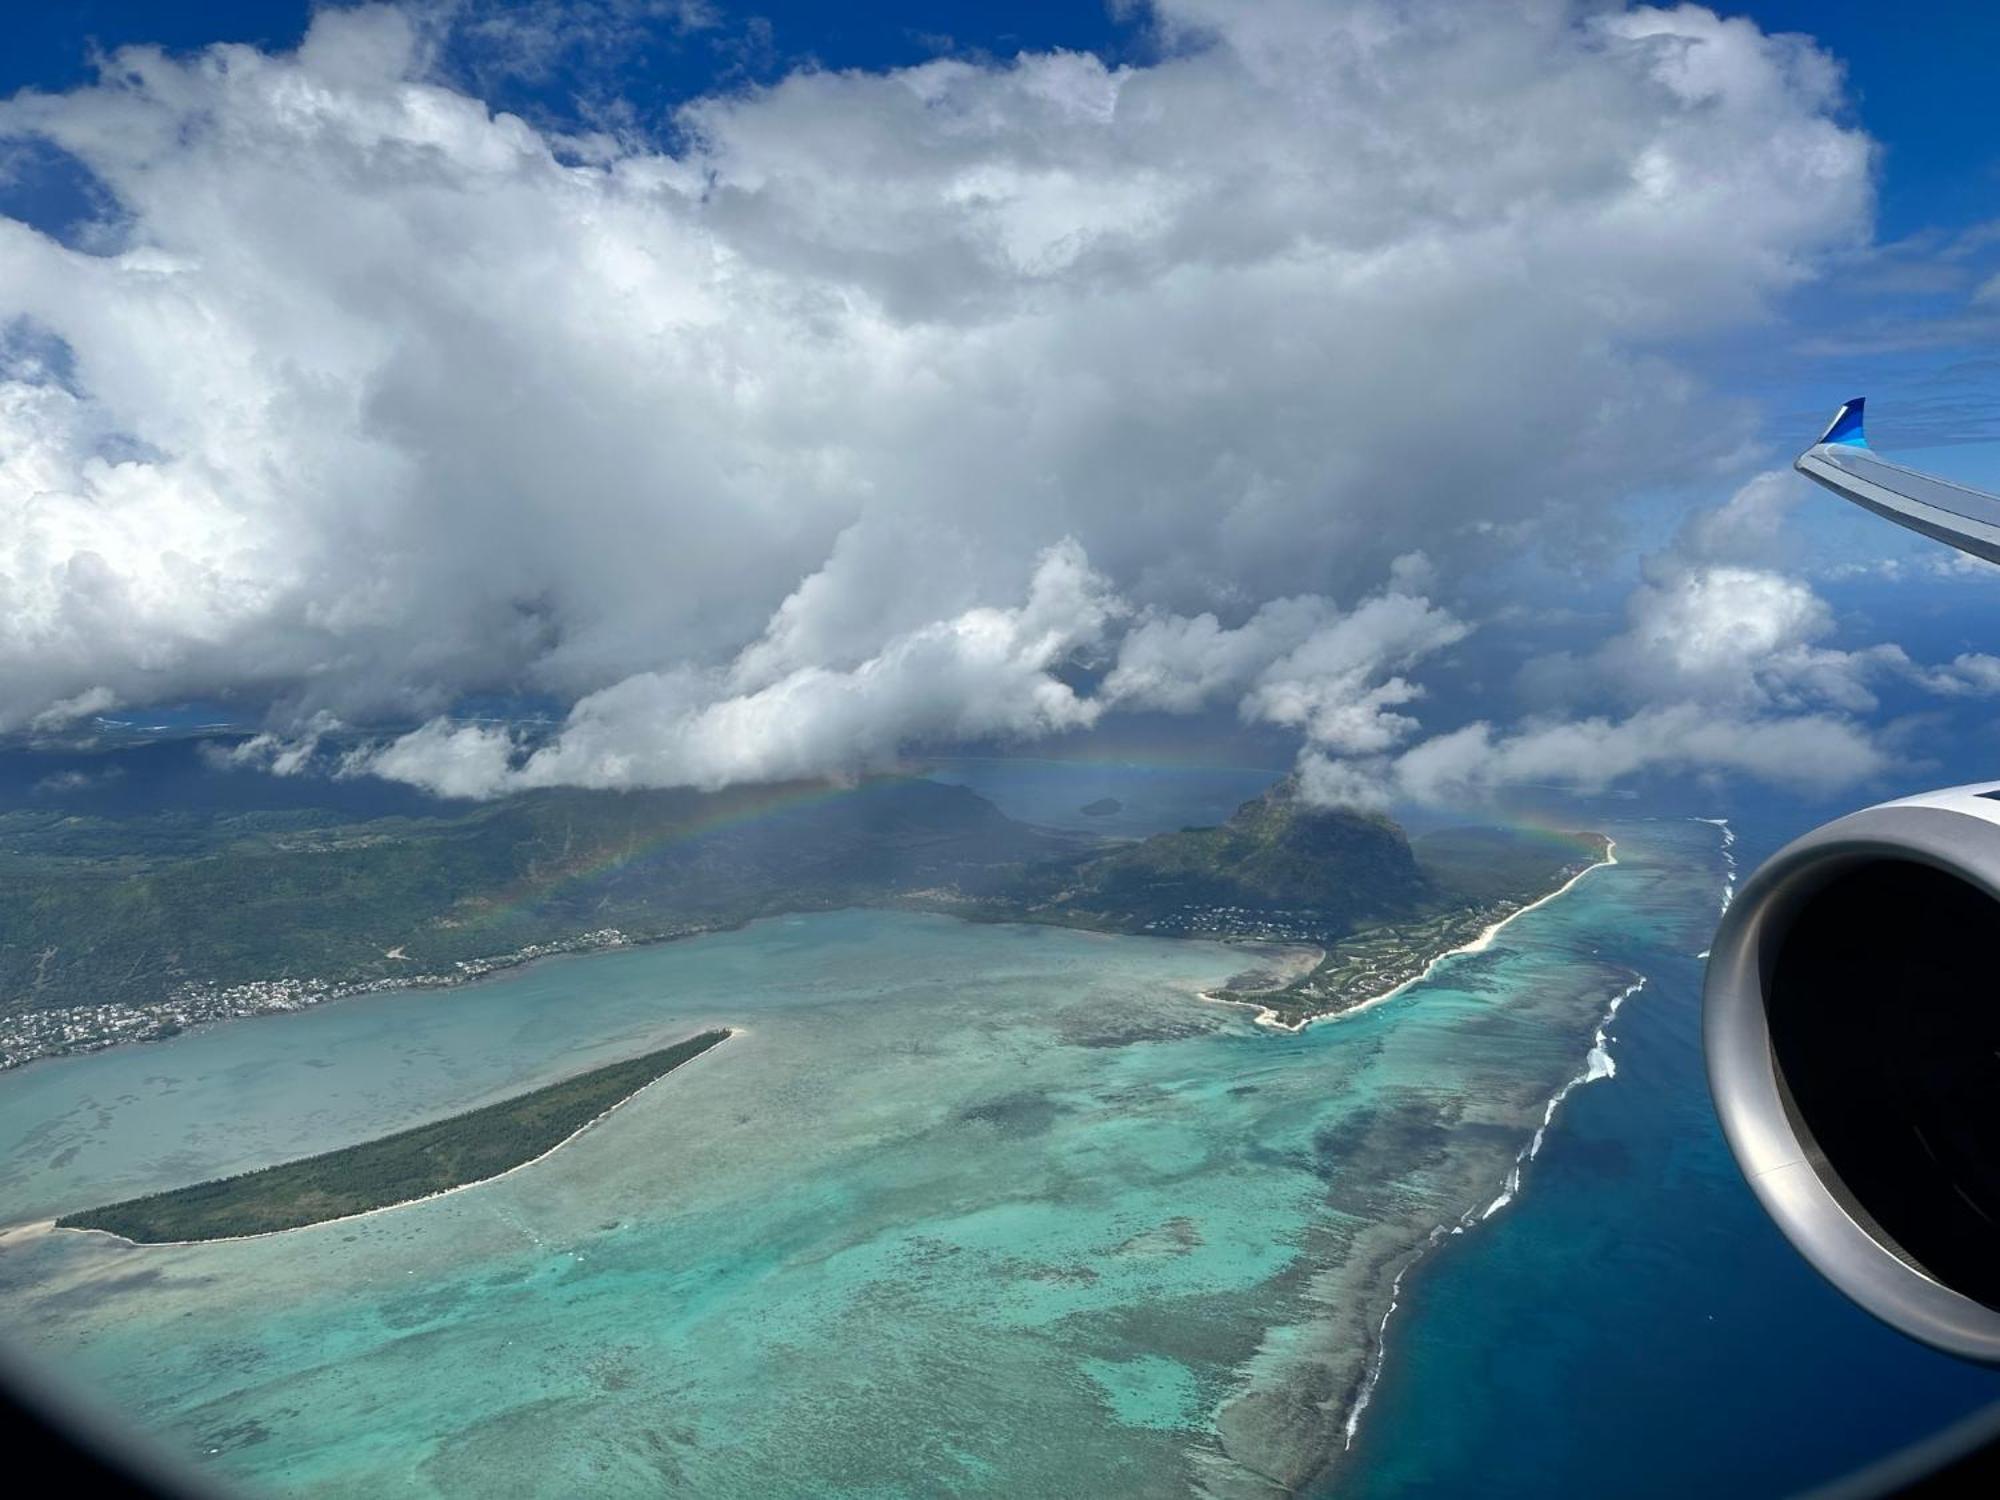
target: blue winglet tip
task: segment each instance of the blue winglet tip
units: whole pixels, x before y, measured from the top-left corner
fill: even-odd
[[[1864,432],[1864,414],[1865,398],[1857,397],[1846,402],[1841,406],[1819,441],[1821,445],[1830,444],[1868,448]]]

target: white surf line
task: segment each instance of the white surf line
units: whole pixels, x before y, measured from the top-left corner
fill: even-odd
[[[1462,1234],[1514,1202],[1521,1191],[1524,1168],[1538,1156],[1561,1106],[1576,1088],[1591,1082],[1616,1076],[1616,1066],[1609,1050],[1612,1039],[1608,1031],[1623,1004],[1647,985],[1646,976],[1641,976],[1611,999],[1594,1033],[1583,1071],[1563,1083],[1545,1104],[1542,1120],[1509,1169],[1499,1194],[1482,1208],[1469,1209],[1455,1224],[1435,1226],[1392,1280],[1389,1305],[1381,1318],[1359,1392],[1345,1422],[1343,1451],[1351,1450],[1363,1413],[1371,1401],[1386,1361],[1386,1329],[1398,1307],[1404,1277],[1444,1239]]]
[[[1386,1331],[1390,1320],[1398,1309],[1403,1281],[1409,1270],[1427,1255],[1446,1235],[1445,1226],[1437,1226],[1410,1256],[1392,1279],[1389,1304],[1378,1325],[1377,1334],[1364,1370],[1362,1383],[1344,1425],[1343,1451],[1351,1450],[1363,1415],[1371,1400],[1382,1373],[1386,1358]]]
[[[1542,1121],[1508,1173],[1500,1193],[1482,1209],[1465,1217],[1449,1233],[1458,1234],[1475,1223],[1484,1221],[1514,1201],[1520,1190],[1524,1170],[1540,1153],[1552,1124],[1562,1104],[1577,1087],[1616,1075],[1616,1063],[1609,1050],[1612,1039],[1608,1032],[1623,1004],[1646,986],[1646,978],[1642,976],[1611,1000],[1593,1035],[1592,1044],[1586,1055],[1584,1070],[1564,1083],[1546,1103]]]
[[[1288,1025],[1276,1011],[1253,1000],[1232,999],[1198,990],[1197,998],[1213,1003],[1256,1008],[1255,1023],[1273,1030],[1297,1033],[1316,1023],[1340,1021],[1392,999],[1428,979],[1441,964],[1452,958],[1489,949],[1502,929],[1519,918],[1565,894],[1593,871],[1618,864],[1614,840],[1607,837],[1604,857],[1582,869],[1556,889],[1487,926],[1475,939],[1432,957],[1419,973],[1385,991],[1338,1011],[1310,1016]]]
[[[1719,913],[1726,915],[1733,901],[1738,875],[1738,863],[1733,853],[1736,836],[1727,819],[1697,817],[1692,820],[1718,827],[1721,837],[1720,852],[1724,868],[1723,888]],[[1709,957],[1709,949],[1695,955],[1703,960]]]
[[[354,1221],[432,1201],[496,1182],[547,1159],[658,1083],[709,1056],[747,1029],[732,1025],[726,1037],[694,1057],[661,1074],[619,1100],[538,1155],[491,1176],[409,1199],[330,1219],[245,1235],[169,1241],[134,1241],[114,1232],[90,1227],[60,1225],[53,1220],[18,1227],[23,1233],[40,1227],[46,1232],[100,1235],[136,1249],[144,1250],[248,1242]]]
[[[1737,862],[1733,852],[1736,836],[1727,819],[1698,817],[1694,821],[1710,824],[1719,829],[1721,837],[1720,850],[1725,872],[1721,909],[1726,914],[1733,899],[1737,877]]]

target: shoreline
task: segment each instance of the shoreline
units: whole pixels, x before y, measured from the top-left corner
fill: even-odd
[[[249,1234],[186,1240],[135,1241],[106,1229],[61,1225],[54,1219],[34,1221],[0,1230],[0,1248],[46,1234],[60,1233],[101,1236],[127,1248],[142,1250],[195,1247],[248,1242],[314,1230],[330,1225],[351,1222],[432,1201],[496,1182],[549,1158],[657,1084],[714,1053],[750,1028],[731,1025],[722,1039],[686,1061],[653,1078],[609,1106],[539,1154],[492,1175],[415,1197],[327,1219]]]
[[[173,1041],[224,1024],[300,1014],[348,1000],[465,988],[549,961],[644,948],[744,930],[757,922],[826,911],[853,910],[905,911],[954,919],[1090,932],[1109,937],[1132,936],[1227,943],[1233,940],[1209,935],[1128,933],[1017,916],[992,918],[925,905],[893,902],[880,906],[806,908],[763,913],[674,932],[635,936],[621,931],[602,941],[538,952],[519,951],[461,961],[476,972],[396,975],[391,983],[382,979],[334,981],[306,1001],[196,1020],[169,1032],[116,1037],[96,1044],[77,1045],[16,1060],[0,1060],[0,1075],[71,1057]],[[1593,869],[1616,864],[1615,841],[1606,836],[1606,857],[1580,870],[1563,885],[1492,924],[1471,941],[1432,957],[1420,972],[1385,991],[1335,1011],[1320,1012],[1289,1024],[1274,1010],[1251,999],[1229,999],[1202,989],[1196,992],[1200,1001],[1256,1009],[1255,1023],[1274,1030],[1296,1033],[1317,1022],[1339,1019],[1385,1001],[1429,977],[1438,963],[1459,954],[1483,950],[1505,924],[1566,892]],[[1726,848],[1734,839],[1724,819],[1699,819],[1722,826]],[[140,1015],[173,1003],[163,1001],[130,1008]],[[1317,946],[1254,938],[1275,947]]]
[[[1378,1323],[1361,1379],[1342,1426],[1341,1456],[1351,1452],[1387,1362],[1387,1329],[1395,1313],[1401,1308],[1406,1277],[1425,1263],[1440,1245],[1481,1225],[1518,1200],[1527,1167],[1538,1158],[1565,1103],[1578,1088],[1616,1077],[1616,1064],[1609,1051],[1608,1030],[1625,1004],[1648,986],[1650,976],[1634,973],[1633,981],[1610,998],[1592,1034],[1582,1070],[1564,1081],[1544,1103],[1542,1119],[1505,1173],[1499,1192],[1487,1203],[1469,1208],[1455,1220],[1434,1226],[1401,1263],[1390,1282],[1388,1303]],[[1324,1465],[1316,1477],[1323,1478],[1339,1463],[1337,1458]]]
[[[83,1045],[0,1064],[0,1076],[42,1064],[122,1049],[157,1045],[204,1033],[219,1026],[297,1016],[343,1002],[388,996],[412,998],[427,992],[470,988],[544,963],[605,955],[740,931],[758,922],[823,911],[874,908],[816,908],[805,911],[768,913],[680,932],[637,937],[621,933],[617,940],[544,952],[510,954],[465,961],[486,966],[473,973],[398,976],[392,984],[375,981],[338,981],[307,1002],[196,1020],[169,1034],[121,1037],[95,1045]]]
[[[1194,941],[1215,942],[1230,948],[1239,948],[1254,957],[1261,955],[1267,959],[1267,973],[1247,970],[1226,980],[1225,985],[1232,987],[1240,980],[1266,979],[1265,990],[1279,989],[1308,976],[1326,960],[1329,952],[1325,945],[1313,942],[1260,938],[1190,939]],[[1243,1004],[1252,1002],[1223,1001],[1219,1003]],[[1211,999],[1204,992],[1200,998]]]
[[[1234,999],[1205,991],[1197,991],[1197,998],[1208,1003],[1256,1009],[1255,1023],[1270,1030],[1296,1034],[1315,1024],[1341,1020],[1390,1000],[1429,978],[1439,965],[1454,957],[1484,951],[1492,945],[1500,931],[1515,920],[1565,894],[1593,871],[1617,865],[1616,840],[1606,836],[1604,857],[1582,868],[1552,891],[1492,923],[1469,941],[1428,958],[1421,971],[1384,991],[1341,1008],[1310,1015],[1288,1024],[1278,1011],[1253,999]]]
[[[1426,1264],[1440,1245],[1475,1228],[1517,1202],[1525,1187],[1525,1170],[1540,1154],[1565,1103],[1575,1091],[1594,1082],[1616,1078],[1617,1067],[1609,1031],[1625,1004],[1648,987],[1652,977],[1632,970],[1632,982],[1611,997],[1593,1030],[1582,1069],[1561,1084],[1545,1102],[1541,1120],[1504,1175],[1499,1190],[1489,1201],[1467,1210],[1454,1221],[1437,1224],[1399,1263],[1388,1284],[1386,1306],[1377,1324],[1360,1380],[1353,1389],[1342,1425],[1342,1443],[1314,1472],[1309,1483],[1317,1487],[1329,1480],[1353,1451],[1366,1409],[1371,1403],[1387,1363],[1387,1331],[1393,1316],[1403,1306],[1406,1277]],[[1722,911],[1727,911],[1738,871],[1732,848],[1736,838],[1726,818],[1694,818],[1719,828],[1723,869]],[[1615,864],[1615,841],[1607,838],[1607,863]],[[1568,884],[1590,872],[1586,868]]]
[[[1408,1235],[1399,1249],[1385,1245],[1367,1258],[1372,1261],[1346,1289],[1358,1334],[1345,1375],[1318,1401],[1318,1436],[1310,1443],[1319,1455],[1296,1477],[1295,1492],[1319,1494],[1350,1460],[1389,1358],[1388,1330],[1396,1315],[1413,1301],[1412,1273],[1422,1270],[1442,1244],[1473,1230],[1516,1201],[1523,1190],[1526,1168],[1539,1156],[1564,1105],[1578,1088],[1616,1075],[1608,1031],[1623,1005],[1648,985],[1648,976],[1629,970],[1630,979],[1598,1006],[1580,1063],[1542,1099],[1526,1138],[1502,1170],[1497,1186],[1468,1175],[1463,1183],[1465,1208],[1437,1222],[1382,1221],[1381,1231]],[[1567,892],[1592,871],[1617,864],[1614,841],[1607,836],[1605,858],[1583,868],[1538,900],[1483,929],[1477,937],[1431,959],[1420,975],[1347,1010],[1313,1017],[1298,1025],[1264,1023],[1270,1030],[1296,1034],[1316,1020],[1335,1020],[1400,994],[1451,956],[1488,947],[1508,921]],[[1220,1500],[1250,1500],[1248,1490],[1213,1488],[1206,1492]],[[1225,1402],[1222,1411],[1250,1391],[1242,1390]]]
[[[1404,1316],[1395,1357],[1400,1363],[1388,1373],[1399,1373],[1413,1356],[1409,1345],[1421,1332],[1414,1320],[1422,1311],[1434,1285],[1422,1279],[1430,1274],[1452,1275],[1454,1262],[1440,1255],[1433,1260],[1433,1252],[1452,1236],[1473,1229],[1523,1196],[1522,1168],[1535,1159],[1558,1117],[1573,1120],[1581,1117],[1560,1114],[1570,1094],[1585,1084],[1627,1069],[1622,1067],[1606,1072],[1594,1072],[1599,1050],[1612,1051],[1623,1039],[1607,1048],[1607,1030],[1620,1005],[1646,984],[1642,977],[1639,984],[1615,994],[1608,1007],[1604,1006],[1605,987],[1585,991],[1564,1013],[1572,1029],[1565,1034],[1572,1047],[1592,1004],[1598,1006],[1601,1017],[1579,1066],[1572,1051],[1568,1056],[1571,1076],[1541,1102],[1532,1095],[1509,1099],[1509,1114],[1519,1123],[1541,1122],[1519,1154],[1514,1156],[1495,1192],[1494,1167],[1505,1164],[1507,1142],[1492,1142],[1501,1149],[1481,1148],[1476,1172],[1460,1172],[1451,1179],[1455,1190],[1451,1198],[1472,1205],[1461,1217],[1453,1218],[1455,1203],[1450,1199],[1430,1205],[1440,1219],[1424,1233],[1425,1221],[1401,1214],[1392,1220],[1404,1243],[1402,1255],[1392,1253],[1359,1268],[1362,1274],[1355,1284],[1365,1290],[1365,1299],[1351,1322],[1364,1331],[1364,1338],[1353,1342],[1342,1366],[1355,1378],[1332,1393],[1333,1397],[1318,1413],[1319,1438],[1325,1464],[1301,1491],[1310,1494],[1329,1482],[1348,1484],[1379,1462],[1379,1453],[1394,1443],[1394,1432],[1383,1424],[1397,1414],[1387,1409],[1372,1419],[1364,1417],[1375,1399],[1392,1399],[1398,1396],[1398,1381],[1383,1387],[1391,1396],[1380,1396],[1377,1387],[1388,1365],[1387,1330],[1396,1316]],[[1526,906],[1484,926],[1471,940],[1428,958],[1418,979],[1406,980],[1368,998],[1352,1010],[1392,998],[1423,978],[1433,977],[1443,960],[1465,951],[1482,951],[1502,943],[1500,931],[1512,918],[1569,892],[1591,869],[1620,862],[1615,853],[1615,843],[1607,839],[1603,850],[1607,857],[1576,871],[1555,888]],[[425,1201],[430,1197],[446,1196],[465,1187],[480,1186],[550,1155],[644,1091],[656,1078],[618,1100],[548,1150],[491,1177],[322,1222],[337,1223]],[[435,1233],[436,1228],[484,1217],[488,1212],[514,1208],[515,1200],[499,1200],[497,1209],[476,1200],[436,1220],[387,1228],[386,1236],[361,1235],[362,1246],[395,1244],[410,1235]],[[1586,914],[1594,927],[1613,906],[1606,890],[1624,891],[1636,858],[1644,865],[1647,851],[1628,837],[1624,862],[1629,875],[1615,879],[1614,888],[1598,887],[1591,908],[1575,909]],[[1503,946],[1504,961],[1511,963],[1517,950],[1539,951],[1554,945],[1556,933],[1568,930],[1567,915],[1554,928],[1545,923],[1542,940],[1528,933]],[[1557,1035],[1558,1046],[1542,1050],[1543,1061],[1554,1066],[1534,1068],[1536,1081],[1544,1085],[1565,1061],[1564,1034]],[[0,1248],[30,1239],[54,1223],[0,1229]],[[285,1229],[211,1240],[153,1242],[165,1246],[227,1243],[231,1238],[267,1238],[292,1231]],[[105,1275],[132,1264],[109,1254],[84,1261],[99,1266]],[[1389,1013],[1382,1026],[1404,1027],[1417,1012],[1418,998],[1406,1011]],[[1296,1025],[1274,1025],[1271,1030],[1298,1031],[1317,1019],[1336,1019],[1350,1011],[1308,1018]],[[1538,1194],[1551,1190],[1535,1173],[1549,1174],[1557,1164],[1548,1169],[1527,1169]],[[1456,1189],[1477,1178],[1484,1191],[1475,1190],[1460,1197]],[[313,1248],[317,1242],[307,1241],[301,1244],[303,1251],[316,1257],[328,1247]],[[266,1263],[255,1259],[234,1263],[238,1270]],[[1246,1028],[1227,1028],[1242,1037],[1254,1034]],[[1107,940],[1113,935],[1070,929]],[[538,1230],[545,1227],[531,1214],[529,1221]],[[548,1187],[528,1191],[546,1197]],[[1319,1040],[1338,1044],[1337,1034]],[[52,1259],[61,1252],[58,1246],[47,1252]],[[1259,1051],[1254,1055],[1270,1059],[1274,1054]],[[1483,976],[1487,971],[1487,964],[1475,966]],[[1300,1049],[1280,1047],[1280,1052],[1296,1052]],[[1605,1101],[1593,1100],[1592,1110]],[[1549,1148],[1552,1157],[1563,1154]],[[1623,910],[1622,898],[1614,909]],[[1564,1126],[1575,1133],[1575,1124]],[[174,1265],[193,1265],[192,1260]]]
[[[1307,1374],[1243,1370],[1245,1379],[1215,1411],[1224,1457],[1239,1464],[1242,1451],[1266,1453],[1267,1462],[1195,1487],[1210,1500],[1267,1500],[1275,1487],[1293,1495],[1333,1494],[1350,1464],[1367,1464],[1364,1423],[1390,1359],[1388,1332],[1395,1318],[1420,1296],[1420,1276],[1443,1245],[1472,1232],[1521,1197],[1527,1167],[1539,1157],[1572,1094],[1591,1083],[1616,1076],[1609,1030],[1625,1003],[1650,985],[1650,976],[1625,968],[1626,983],[1609,976],[1610,994],[1600,988],[1581,1061],[1521,1116],[1527,1137],[1504,1162],[1486,1161],[1458,1170],[1452,1196],[1463,1208],[1440,1202],[1441,1219],[1395,1214],[1375,1220],[1342,1257],[1350,1268],[1331,1282],[1312,1282],[1317,1297],[1338,1296],[1326,1309],[1324,1326],[1337,1340],[1308,1359]],[[1282,1435],[1280,1451],[1289,1460],[1273,1468],[1264,1447],[1274,1431]]]

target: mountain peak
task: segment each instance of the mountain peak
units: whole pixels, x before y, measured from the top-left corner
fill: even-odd
[[[1100,915],[1114,924],[1153,930],[1167,914],[1231,911],[1284,917],[1284,925],[1305,934],[1332,936],[1369,920],[1409,913],[1433,897],[1432,884],[1418,866],[1403,830],[1387,817],[1354,809],[1325,807],[1303,800],[1292,777],[1243,804],[1220,826],[1161,834],[1089,860],[1060,899],[1063,905]]]

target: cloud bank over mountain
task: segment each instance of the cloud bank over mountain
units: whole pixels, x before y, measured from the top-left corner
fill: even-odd
[[[253,762],[294,769],[317,727],[428,720],[348,765],[461,796],[545,785],[687,785],[856,772],[915,749],[1084,729],[1108,714],[1217,708],[1296,732],[1311,786],[1347,798],[1464,797],[1507,780],[1711,767],[1818,783],[1872,773],[1886,752],[1864,720],[1882,678],[1956,697],[1990,692],[2000,666],[1985,657],[1927,669],[1890,648],[1834,650],[1826,603],[1768,559],[1790,478],[1759,479],[1648,563],[1621,634],[1543,664],[1534,717],[1426,724],[1424,668],[1491,623],[1462,587],[1526,557],[1615,556],[1618,500],[1636,487],[1729,486],[1754,438],[1751,410],[1705,389],[1691,349],[1771,317],[1774,301],[1870,234],[1872,143],[1844,118],[1838,67],[1808,42],[1692,8],[1162,2],[1151,14],[1157,60],[1125,67],[1062,51],[876,73],[809,71],[687,104],[670,139],[546,130],[489,108],[441,72],[438,11],[326,10],[296,53],[119,51],[94,86],[0,103],[0,139],[69,160],[102,190],[104,213],[61,234],[0,218],[0,730],[56,727],[117,705],[236,694],[274,705]],[[445,714],[475,693],[539,694],[572,706],[558,731],[534,744]]]

